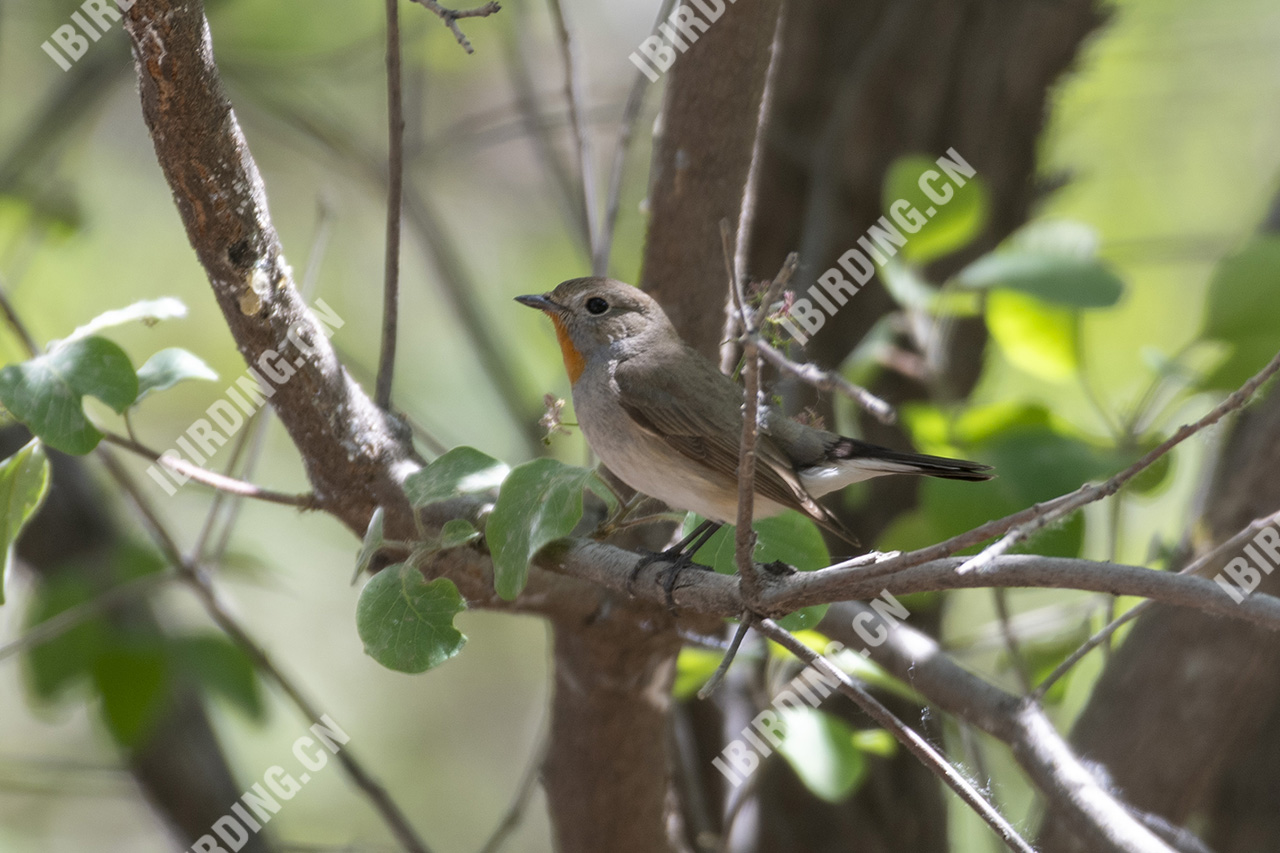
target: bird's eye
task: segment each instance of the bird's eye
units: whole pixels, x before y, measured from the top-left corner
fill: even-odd
[[[598,297],[592,297],[586,301],[585,306],[589,313],[596,315],[604,314],[609,308],[609,304],[604,298]]]

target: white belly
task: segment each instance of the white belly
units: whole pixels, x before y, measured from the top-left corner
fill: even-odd
[[[629,486],[680,510],[692,511],[713,521],[735,523],[737,514],[737,480],[721,476],[677,451],[659,437],[638,426],[625,412],[612,394],[584,393],[583,388],[590,383],[581,381],[574,386],[575,409],[579,423],[590,446],[608,468]],[[757,496],[753,505],[753,515],[758,518],[777,514],[786,508],[774,502]]]

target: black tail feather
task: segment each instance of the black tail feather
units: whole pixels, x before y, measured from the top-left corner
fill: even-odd
[[[832,445],[829,452],[832,459],[865,460],[869,465],[880,462],[903,466],[910,470],[898,471],[891,470],[886,473],[914,473],[941,478],[968,481],[981,481],[988,480],[995,476],[991,466],[970,461],[894,450],[843,437]]]

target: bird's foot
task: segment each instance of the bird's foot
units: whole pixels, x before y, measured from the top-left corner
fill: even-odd
[[[676,608],[673,596],[680,574],[690,568],[711,571],[710,567],[693,562],[694,551],[677,546],[661,552],[644,552],[644,557],[631,572],[626,583],[628,594],[633,595],[634,584],[641,572],[650,565],[656,562],[663,562],[667,564],[658,572],[656,580],[662,584],[668,609],[674,614]]]

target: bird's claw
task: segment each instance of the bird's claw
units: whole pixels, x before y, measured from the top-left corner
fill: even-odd
[[[627,593],[634,597],[634,584],[642,571],[654,562],[664,562],[668,564],[659,571],[655,580],[661,583],[663,589],[668,610],[674,614],[676,610],[674,595],[679,576],[684,571],[692,567],[702,570],[711,570],[709,567],[693,562],[693,553],[674,548],[661,552],[645,552],[644,557],[630,573],[626,582]]]

